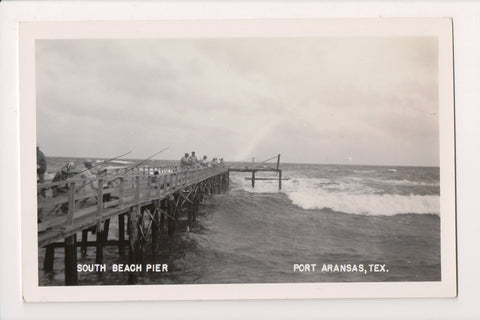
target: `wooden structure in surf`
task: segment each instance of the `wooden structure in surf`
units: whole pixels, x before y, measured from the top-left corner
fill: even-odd
[[[289,178],[282,178],[282,171],[280,168],[280,153],[276,156],[263,161],[256,164],[252,162],[252,167],[238,168],[229,168],[229,171],[234,172],[247,172],[252,174],[251,177],[246,177],[245,180],[251,180],[251,185],[254,189],[256,180],[278,180],[278,187],[280,191],[282,188],[282,180],[289,180]],[[273,172],[277,173],[277,177],[259,177],[255,175],[259,172]],[[276,167],[270,167],[261,164],[264,163],[277,157]]]

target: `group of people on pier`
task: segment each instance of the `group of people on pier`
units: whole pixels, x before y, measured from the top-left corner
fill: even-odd
[[[83,162],[84,168],[80,170],[75,170],[75,163],[71,161],[66,162],[55,175],[52,182],[56,182],[65,181],[70,178],[78,178],[86,180],[84,184],[77,186],[77,191],[88,192],[98,189],[96,178],[100,178],[106,176],[108,170],[104,169],[95,169],[95,167],[92,160],[87,160]],[[180,161],[180,170],[186,170],[209,167],[224,166],[223,158],[214,158],[210,161],[206,155],[199,161],[194,150],[190,154],[186,152]],[[37,183],[45,183],[45,175],[47,168],[47,161],[45,156],[37,145]],[[52,194],[54,197],[68,192],[68,185],[56,185],[52,187]],[[39,190],[39,194],[45,197],[45,190]]]
[[[207,155],[204,155],[202,159],[198,160],[196,156],[195,151],[192,151],[190,155],[188,152],[184,154],[180,161],[180,169],[185,170],[201,168],[210,167],[220,166],[224,166],[223,158],[213,158],[210,162],[208,159]]]
[[[54,184],[50,187],[40,185],[37,193],[39,198],[47,198],[47,192],[53,197],[57,197],[68,193],[70,188],[67,181],[73,179],[81,181],[75,184],[75,189],[76,193],[90,193],[98,189],[98,178],[104,178],[103,188],[108,188],[112,186],[119,177],[107,179],[107,169],[102,167],[104,162],[94,165],[93,160],[85,160],[83,163],[84,167],[77,170],[73,161],[68,161],[56,172],[52,181]],[[205,154],[201,160],[198,160],[194,150],[191,154],[187,153],[181,158],[179,167],[175,166],[173,172],[180,170],[187,170],[220,166],[224,166],[223,158],[214,158],[210,161]],[[46,182],[45,175],[47,171],[47,159],[37,144],[37,183],[42,184]],[[59,212],[67,212],[67,203],[59,205]],[[125,168],[125,172],[121,177],[132,170],[139,164]],[[39,223],[42,218],[42,210],[39,208],[38,217]],[[160,175],[159,171],[154,171],[154,177]],[[104,200],[108,201],[105,197],[110,197],[108,193],[104,194]],[[84,201],[78,205],[82,206],[85,202]],[[59,182],[65,182],[64,184]]]

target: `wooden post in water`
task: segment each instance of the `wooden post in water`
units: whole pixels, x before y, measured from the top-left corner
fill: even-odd
[[[45,255],[44,259],[43,270],[47,272],[52,272],[54,267],[54,246],[52,245],[47,245],[45,249]]]
[[[229,169],[226,173],[227,184],[226,185],[226,190],[230,189],[229,188],[229,182],[230,184],[229,175],[229,171],[230,173]]]
[[[87,250],[88,233],[88,229],[84,230],[82,230],[81,249],[81,252],[82,256],[86,256]]]
[[[72,285],[77,285],[78,280],[77,269],[77,259],[76,238],[76,234],[75,234],[65,238],[64,261],[65,266],[64,270],[65,278],[65,285],[69,286]],[[73,225],[75,204],[75,183],[71,182],[69,186],[68,202],[67,225]]]
[[[103,249],[104,245],[103,226],[102,216],[103,214],[103,179],[98,179],[97,202],[97,209],[96,240],[96,264],[103,264]]]
[[[282,186],[282,171],[280,170],[278,171],[279,177],[279,190],[281,190]]]
[[[165,216],[164,212],[168,210],[168,199],[164,199],[160,201],[160,209],[162,210],[160,214],[160,232],[162,232],[165,228]],[[166,179],[165,182],[166,184]]]
[[[280,162],[280,154],[278,154],[277,163],[277,168],[275,169],[279,170]]]
[[[141,215],[140,194],[141,189],[140,180],[141,176],[135,176],[135,205],[132,213],[133,217],[130,221],[130,230],[131,234],[130,243],[132,249],[133,249],[132,253],[135,262],[131,263],[139,263],[140,247],[140,243],[138,225],[138,220]]]
[[[194,201],[194,208],[193,221],[196,221],[196,217],[199,210],[200,196],[201,191],[197,184],[195,192]]]
[[[118,217],[118,223],[119,233],[118,237],[119,239],[119,243],[118,247],[119,253],[120,256],[124,256],[125,252],[125,214],[120,214]]]
[[[252,173],[252,188],[256,187],[255,186],[255,170],[253,170]]]
[[[137,260],[136,257],[136,243],[138,239],[137,216],[136,215],[135,207],[132,207],[129,212],[128,220],[129,238],[129,264],[135,264]],[[128,272],[128,284],[135,284],[137,280],[136,272]]]
[[[160,238],[160,216],[159,212],[160,206],[160,200],[155,200],[154,205],[153,204],[154,209],[153,216],[154,220],[152,223],[152,246],[153,252],[157,252],[159,250]]]
[[[104,244],[105,246],[108,240],[109,228],[110,223],[110,219],[106,219],[103,226],[103,238]]]
[[[78,281],[77,266],[77,261],[76,238],[76,234],[75,234],[65,238],[64,260],[65,266],[65,285],[70,286],[77,285]]]
[[[194,214],[195,206],[195,191],[193,190],[194,186],[193,188],[192,186],[192,190],[189,196],[190,203],[189,201],[188,204],[188,224],[189,230],[191,230],[193,225]]]
[[[176,213],[177,211],[175,198],[172,194],[168,199],[168,206],[167,210],[168,216],[168,235],[170,236],[175,234],[176,230]]]

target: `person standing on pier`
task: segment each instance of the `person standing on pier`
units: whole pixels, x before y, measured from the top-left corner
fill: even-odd
[[[74,166],[74,162],[67,162],[61,169],[60,171],[56,173],[52,181],[53,182],[65,181],[66,180],[71,177],[76,173],[73,172]],[[57,197],[59,194],[68,192],[68,185],[66,184],[64,185],[57,185],[52,187],[52,191],[53,197]]]
[[[97,188],[96,184],[92,180],[96,178],[96,175],[92,172],[91,168],[93,167],[93,163],[92,160],[85,160],[84,165],[87,170],[83,171],[80,176],[82,179],[91,180],[89,181],[85,181],[85,184],[80,188],[83,189],[83,192],[87,193],[93,190],[97,190]]]
[[[184,155],[185,156],[181,158],[180,163],[180,167],[182,170],[187,169],[190,167],[189,157],[189,153],[185,153]]]
[[[204,155],[202,160],[200,162],[201,167],[208,167],[209,163],[207,159],[207,155]]]
[[[44,177],[47,167],[47,163],[46,158],[42,151],[40,149],[38,143],[37,144],[36,148],[37,164],[37,183],[43,183],[45,182]],[[37,188],[37,202],[41,197],[45,198],[46,196],[46,189],[43,188],[39,190]],[[40,223],[42,219],[43,215],[43,211],[40,207],[37,212],[37,222]]]
[[[191,155],[188,160],[190,165],[192,168],[196,168],[198,165],[198,160],[195,154],[195,151],[192,151]]]
[[[38,145],[38,143],[36,148],[37,156],[37,181],[38,183],[42,183],[45,182],[44,177],[47,167],[47,163],[46,158],[42,151],[40,149]]]

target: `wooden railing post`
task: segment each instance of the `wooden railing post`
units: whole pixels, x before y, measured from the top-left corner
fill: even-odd
[[[137,207],[137,213],[140,214],[140,205],[141,193],[140,176],[136,176],[135,179],[135,204]]]
[[[147,194],[148,200],[151,200],[152,195],[151,194],[152,185],[151,180],[152,182],[152,178],[149,174],[147,177]]]
[[[173,175],[171,172],[169,175],[169,189],[167,190],[172,191],[174,188],[173,184],[174,182]]]
[[[72,225],[73,225],[74,218],[75,202],[75,191],[76,193],[75,186],[75,182],[70,182],[69,184],[68,203],[67,225],[71,226]]]
[[[156,178],[157,176],[156,180],[157,184],[156,190],[157,190],[156,194],[157,192],[157,198],[158,200],[161,196],[161,184],[163,175],[157,175]]]
[[[124,205],[125,191],[125,181],[123,177],[121,177],[120,180],[120,186],[119,203],[119,207],[123,209]]]

